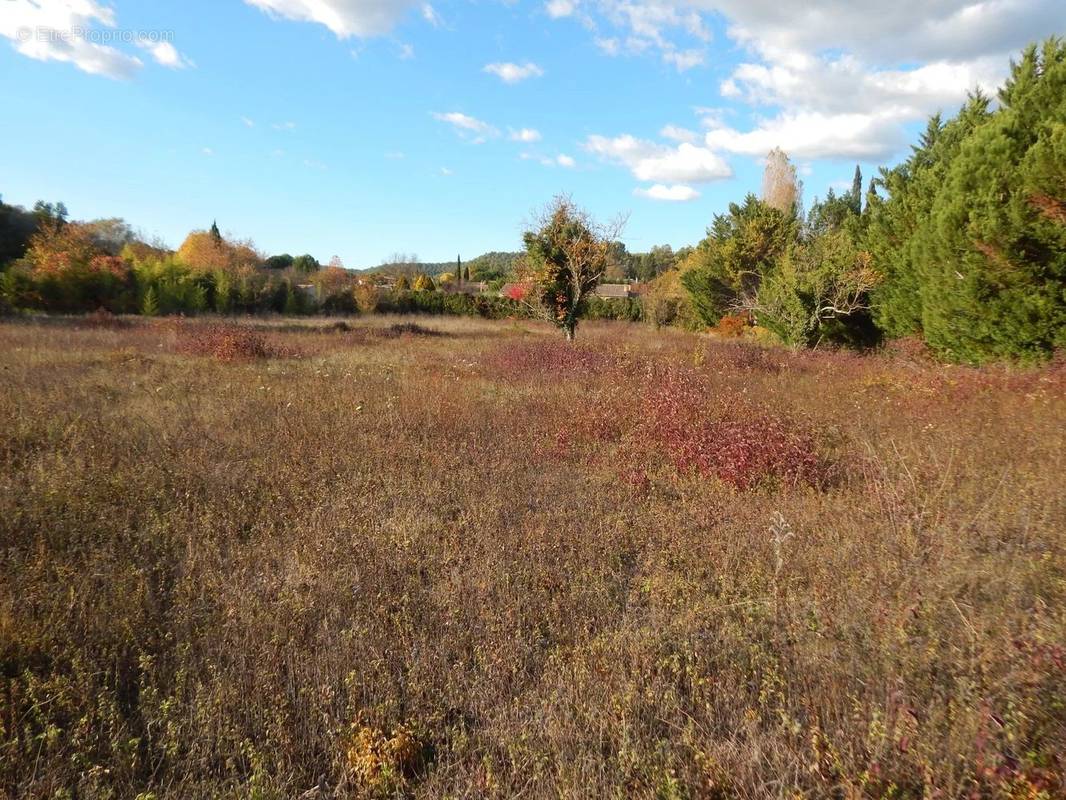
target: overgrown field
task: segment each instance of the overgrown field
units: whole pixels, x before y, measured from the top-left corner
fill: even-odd
[[[100,320],[4,323],[0,338],[0,794],[40,798],[351,797],[1053,798],[1066,796],[1066,371],[1060,363],[1037,371],[943,367],[913,358],[767,350],[633,325],[585,325],[573,347],[536,325],[462,320],[238,323]]]

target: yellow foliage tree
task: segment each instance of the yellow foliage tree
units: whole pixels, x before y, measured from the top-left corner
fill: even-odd
[[[179,249],[177,254],[180,261],[192,269],[201,271],[234,270],[259,264],[263,259],[250,242],[232,242],[225,239],[216,237],[210,231],[195,231],[189,234]]]

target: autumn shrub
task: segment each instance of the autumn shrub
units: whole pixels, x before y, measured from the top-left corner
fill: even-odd
[[[290,355],[287,351],[274,345],[263,335],[246,326],[234,324],[211,324],[185,325],[178,323],[178,352],[190,355],[211,357],[221,361],[244,361],[274,358]]]
[[[353,294],[357,308],[362,314],[369,314],[375,312],[378,308],[381,297],[381,293],[378,287],[368,282],[361,282],[356,285],[353,290]]]
[[[724,338],[739,338],[743,336],[751,326],[750,316],[746,314],[735,314],[731,315],[724,315],[712,329],[714,333]]]
[[[738,396],[712,396],[695,376],[678,370],[666,370],[658,373],[644,399],[643,413],[633,436],[648,453],[662,454],[679,473],[713,477],[738,489],[750,489],[763,485],[819,485],[830,476],[829,464],[819,456],[813,433],[804,426]]]
[[[425,768],[430,752],[409,727],[400,725],[388,735],[372,726],[353,724],[352,734],[346,745],[348,766],[358,795],[373,798],[395,796],[409,791],[419,772]]]

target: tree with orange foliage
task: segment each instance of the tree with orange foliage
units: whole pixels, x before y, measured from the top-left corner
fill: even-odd
[[[33,274],[43,306],[50,311],[73,312],[102,307],[114,312],[127,310],[130,301],[130,269],[125,261],[101,249],[92,226],[79,223],[62,223],[56,220],[45,221],[32,238],[23,263]]]
[[[192,231],[185,240],[179,249],[177,254],[180,261],[192,269],[201,271],[234,270],[240,267],[254,267],[261,263],[263,259],[250,242],[235,242],[216,236],[210,231]]]

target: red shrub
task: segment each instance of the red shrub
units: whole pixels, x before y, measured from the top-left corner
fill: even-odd
[[[189,355],[210,356],[222,361],[238,361],[264,359],[288,355],[288,353],[273,345],[261,334],[247,327],[229,324],[206,324],[186,325],[179,323],[178,328],[179,351]]]
[[[504,297],[516,302],[523,302],[531,292],[532,288],[530,284],[509,284],[504,289],[502,293]]]
[[[712,476],[739,489],[749,489],[765,483],[800,484],[818,484],[826,477],[826,467],[817,452],[813,436],[803,427],[766,409],[736,398],[708,402],[709,395],[695,376],[672,369],[661,374],[646,396],[643,419],[637,428],[639,437],[653,452],[662,452],[678,472]]]

